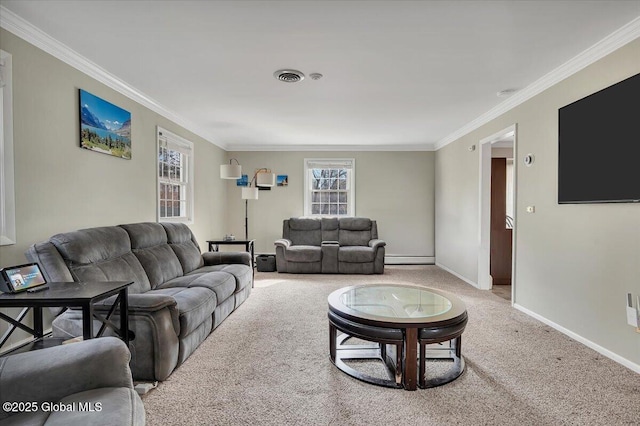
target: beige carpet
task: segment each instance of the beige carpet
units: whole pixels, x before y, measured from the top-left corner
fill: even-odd
[[[640,376],[511,307],[509,302],[487,291],[477,290],[435,266],[388,266],[383,276],[299,275],[257,272],[255,288],[249,299],[220,326],[170,378],[144,397],[148,425],[452,425],[640,425]],[[465,373],[455,381],[441,387],[411,392],[379,387],[358,381],[339,371],[328,359],[327,295],[342,286],[377,282],[419,284],[455,293],[466,303],[469,316],[462,347],[467,366]]]

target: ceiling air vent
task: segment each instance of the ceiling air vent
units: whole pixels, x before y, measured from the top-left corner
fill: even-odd
[[[274,73],[274,77],[280,81],[289,83],[293,83],[298,82],[304,79],[305,77],[303,73],[297,70],[283,69],[284,70],[279,70]]]

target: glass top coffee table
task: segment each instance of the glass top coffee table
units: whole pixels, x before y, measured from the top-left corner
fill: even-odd
[[[415,390],[418,386],[422,388],[435,387],[452,381],[464,372],[464,360],[461,354],[461,337],[467,322],[467,314],[465,304],[454,295],[439,290],[418,286],[395,284],[380,284],[346,287],[329,294],[330,356],[332,361],[339,369],[356,378],[377,385]],[[380,362],[386,367],[387,379],[369,373],[372,362]],[[440,363],[439,367],[427,369],[427,361]]]

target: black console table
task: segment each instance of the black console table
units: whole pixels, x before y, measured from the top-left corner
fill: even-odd
[[[244,245],[246,251],[250,253],[252,258],[252,262],[253,264],[254,249],[254,245],[255,239],[247,240],[234,240],[217,239],[213,240],[207,240],[209,251],[219,251],[219,245]]]
[[[253,268],[255,264],[254,249],[254,239],[240,240],[234,240],[217,239],[213,240],[207,240],[208,246],[209,251],[213,251],[215,252],[219,251],[219,245],[244,245],[246,250],[251,256],[251,265]]]
[[[31,334],[37,339],[44,338],[43,310],[44,307],[81,308],[83,321],[83,340],[94,338],[93,325],[93,319],[99,320],[103,324],[95,337],[100,337],[107,327],[113,329],[128,346],[130,338],[130,333],[128,329],[128,286],[134,283],[128,280],[121,282],[53,282],[46,284],[49,288],[45,290],[32,293],[24,292],[12,294],[6,293],[0,295],[0,308],[12,308],[19,307],[23,308],[20,314],[14,319],[0,311],[0,318],[11,324],[0,342],[0,348],[4,345],[14,331],[18,328]],[[117,294],[116,299],[105,317],[101,317],[94,311],[93,303]],[[33,309],[33,328],[21,323],[29,309]],[[109,319],[119,306],[120,320],[119,328]]]

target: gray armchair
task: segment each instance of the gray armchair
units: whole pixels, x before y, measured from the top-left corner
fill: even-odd
[[[0,398],[3,408],[0,412],[0,425],[63,425],[67,426],[104,425],[145,425],[145,413],[142,401],[134,389],[129,363],[130,354],[125,344],[115,337],[106,337],[8,356],[0,358]]]
[[[283,238],[275,241],[277,272],[302,273],[334,273],[357,274],[384,274],[385,241],[378,239],[377,223],[374,219],[356,218],[291,218],[283,221]]]

